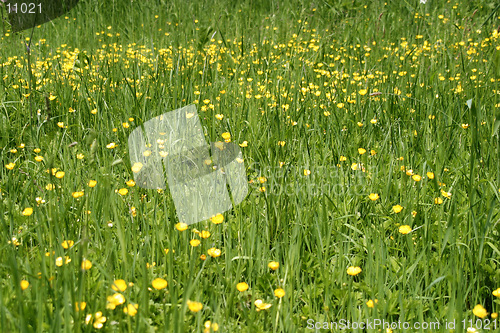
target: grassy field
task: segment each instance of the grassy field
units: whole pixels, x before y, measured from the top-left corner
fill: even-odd
[[[494,1],[336,1],[273,1],[83,0],[65,16],[31,30],[13,34],[4,23],[0,36],[0,286],[0,332],[287,332],[340,331],[333,323],[352,323],[347,332],[491,332],[500,330],[500,160],[500,31],[500,9]],[[249,183],[249,194],[242,203],[217,218],[187,226],[178,221],[170,190],[149,190],[135,186],[127,139],[132,130],[154,116],[195,103],[208,141],[223,140],[222,134],[241,146]],[[409,326],[356,328],[360,322],[408,323]]]

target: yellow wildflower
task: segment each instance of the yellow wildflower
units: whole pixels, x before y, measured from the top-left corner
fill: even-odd
[[[203,309],[203,304],[199,302],[193,301],[188,300],[187,303],[189,310],[196,313]]]
[[[360,267],[350,266],[347,270],[347,274],[353,276],[358,275],[362,271]]]
[[[29,282],[25,280],[21,280],[20,285],[22,290],[26,290],[29,286]]]
[[[399,232],[402,234],[407,234],[411,232],[412,230],[410,226],[408,225],[403,225],[399,227]]]
[[[123,310],[123,312],[128,315],[133,317],[134,316],[137,314],[138,304],[133,304],[129,303]]]
[[[113,290],[122,292],[126,290],[127,289],[127,285],[124,279],[118,279],[113,282],[112,287]]]
[[[248,290],[249,287],[247,283],[245,282],[241,282],[236,285],[237,290],[241,292]]]
[[[285,295],[285,291],[281,288],[277,288],[274,292],[274,295],[279,298],[281,298]]]
[[[277,270],[279,267],[279,263],[275,261],[271,261],[268,265],[269,268],[273,270]]]
[[[160,290],[166,288],[168,284],[167,281],[161,278],[157,278],[152,281],[152,285],[155,289]]]

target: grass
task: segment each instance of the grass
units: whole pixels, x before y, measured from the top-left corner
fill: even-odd
[[[96,330],[124,332],[210,332],[311,332],[309,322],[326,322],[380,320],[409,323],[438,321],[442,332],[446,323],[456,320],[455,332],[465,332],[467,328],[499,327],[500,300],[492,293],[500,287],[499,237],[500,161],[500,39],[494,30],[499,24],[498,7],[491,1],[364,2],[356,1],[212,1],[207,3],[182,1],[112,1],[82,0],[69,14],[34,29],[31,41],[31,80],[25,43],[32,31],[12,34],[5,26],[0,39],[0,177],[0,258],[0,331],[5,332],[88,332]],[[204,221],[184,229],[178,221],[170,191],[147,190],[125,183],[134,178],[128,154],[127,138],[133,129],[155,116],[195,103],[208,141],[218,141],[226,131],[242,148],[249,182],[249,194],[241,204],[226,212],[222,224]],[[167,281],[167,287],[156,291],[151,282],[158,277]],[[272,306],[257,312],[256,299]],[[362,268],[358,275],[346,274],[349,266]],[[235,285],[245,281],[250,289],[240,292]],[[393,332],[421,332],[425,329],[399,329]],[[273,292],[280,287],[286,294],[279,299]],[[273,261],[280,263],[276,271],[267,266]],[[201,240],[198,246],[190,245],[192,239]]]

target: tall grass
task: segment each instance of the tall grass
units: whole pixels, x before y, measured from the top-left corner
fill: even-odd
[[[442,323],[456,320],[456,332],[465,332],[468,327],[495,320],[500,301],[491,293],[500,287],[499,212],[499,66],[498,14],[486,20],[495,8],[493,2],[404,2],[272,1],[111,1],[83,0],[67,16],[33,29],[31,61],[36,81],[30,90],[24,41],[30,33],[11,34],[5,29],[0,40],[0,119],[1,198],[0,327],[1,332],[98,331],[97,311],[107,318],[101,330],[123,332],[203,332],[208,321],[216,323],[220,332],[285,332],[308,331],[308,321],[321,322],[374,320]],[[170,191],[147,190],[125,184],[134,177],[128,157],[127,137],[134,128],[155,116],[195,102],[208,141],[219,141],[223,132],[231,132],[231,140],[242,145],[251,190],[244,202],[225,213],[222,225],[204,221],[180,231]],[[120,291],[126,302],[110,310],[108,297]],[[479,303],[490,313],[481,323],[472,309]],[[113,283],[120,278],[131,284],[123,291],[112,290]],[[151,283],[156,277],[167,280],[167,288],[156,290]],[[360,267],[362,272],[352,277],[345,272],[349,266]],[[194,313],[190,301],[202,302],[203,310]],[[256,299],[272,306],[257,312]],[[250,288],[240,293],[235,285],[245,281]],[[213,257],[206,252],[215,247],[223,254]],[[278,287],[286,292],[281,299],[273,294]],[[407,224],[412,231],[405,235],[398,230]],[[267,266],[272,260],[280,264],[275,271]],[[83,271],[84,259],[92,262],[92,267]],[[200,239],[200,246],[190,246],[190,239]],[[210,238],[199,237],[202,230],[210,231]],[[86,302],[85,310],[78,309],[77,303]],[[21,288],[22,279],[30,283],[26,289]],[[127,187],[125,196],[116,192]],[[30,102],[35,114],[30,118]]]

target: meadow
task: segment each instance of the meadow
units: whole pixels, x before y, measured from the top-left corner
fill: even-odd
[[[332,323],[383,320],[389,323],[405,322],[412,326],[349,328],[347,332],[492,332],[500,330],[500,31],[500,6],[494,1],[439,0],[367,1],[307,0],[275,1],[83,0],[66,15],[30,30],[13,33],[3,21],[0,42],[0,332],[337,332]],[[230,141],[241,146],[250,190],[244,201],[225,213],[189,226],[178,221],[171,192],[137,187],[127,145],[130,132],[151,118],[194,103],[208,141]],[[432,321],[441,324],[431,330],[424,327]]]

